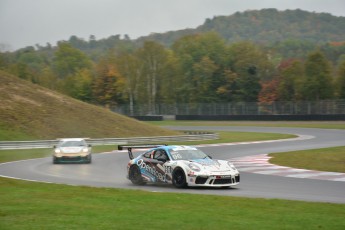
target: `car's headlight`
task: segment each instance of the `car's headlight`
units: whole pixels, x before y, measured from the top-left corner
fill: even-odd
[[[88,149],[89,148],[85,147],[81,150],[85,153],[89,152],[88,151]]]
[[[193,163],[189,163],[188,166],[191,170],[198,172],[202,169],[197,165]]]
[[[57,147],[54,151],[56,152],[54,153],[61,153],[61,150],[58,148]]]
[[[233,170],[237,170],[235,166],[230,162],[227,162],[229,167]]]

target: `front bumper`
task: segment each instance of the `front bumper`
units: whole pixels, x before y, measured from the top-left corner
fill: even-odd
[[[53,163],[91,163],[91,155],[87,155],[89,156],[63,156],[59,157],[53,156]]]
[[[188,176],[188,186],[195,186],[214,187],[221,187],[234,186],[239,184],[240,182],[240,175],[241,174],[237,173],[236,174],[226,175],[204,175]]]

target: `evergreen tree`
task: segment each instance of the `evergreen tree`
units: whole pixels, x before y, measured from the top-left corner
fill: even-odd
[[[79,70],[84,69],[88,69],[92,67],[92,63],[90,59],[81,51],[78,49],[72,47],[69,43],[65,42],[60,42],[56,51],[54,55],[53,62],[53,68],[56,74],[62,79],[70,75],[76,74],[75,73]]]
[[[315,101],[334,98],[333,97],[334,88],[333,90],[331,71],[331,66],[322,53],[317,51],[310,54],[307,59],[305,65],[305,74],[306,78],[303,84],[303,91],[304,99],[309,100]]]
[[[338,69],[337,86],[338,98],[343,99],[345,99],[345,60],[343,60],[339,65]]]
[[[283,63],[281,64],[280,73],[278,88],[278,97],[280,101],[295,101],[301,98],[301,96],[303,93],[301,89],[302,85],[301,85],[304,80],[304,67],[302,62],[298,60],[290,60],[289,63],[285,64]]]

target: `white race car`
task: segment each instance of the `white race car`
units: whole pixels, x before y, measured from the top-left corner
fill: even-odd
[[[183,188],[189,186],[220,187],[227,187],[239,184],[240,180],[240,175],[238,171],[231,162],[224,160],[215,160],[200,150],[195,147],[189,146],[181,146],[153,145],[121,146],[117,146],[119,150],[127,149],[130,159],[127,168],[128,173],[127,178],[134,184],[139,185],[147,183],[171,183],[178,188]],[[134,159],[132,151],[133,149],[151,148]]]

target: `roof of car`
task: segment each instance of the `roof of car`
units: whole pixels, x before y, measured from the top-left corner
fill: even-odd
[[[158,148],[162,148],[168,150],[187,150],[194,149],[197,147],[185,145],[168,145],[166,146],[162,146]]]

